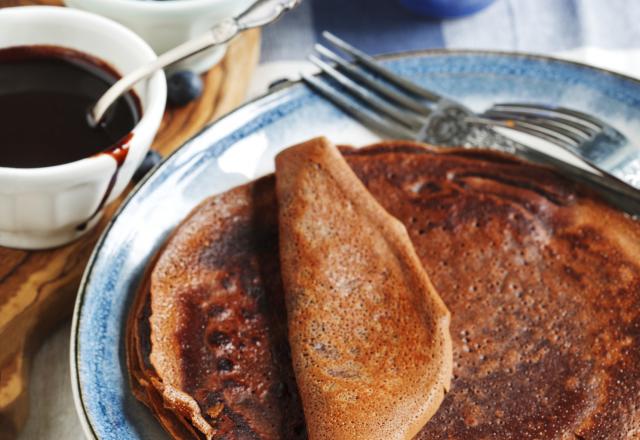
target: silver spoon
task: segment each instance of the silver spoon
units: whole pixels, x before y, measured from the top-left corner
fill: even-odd
[[[152,74],[158,70],[208,48],[228,42],[239,33],[246,30],[263,26],[272,22],[279,18],[283,13],[296,7],[303,0],[258,0],[248,9],[237,17],[223,21],[204,34],[186,42],[162,54],[152,62],[136,69],[116,82],[104,93],[90,110],[88,115],[89,121],[93,126],[98,125],[111,105],[121,96],[132,88],[136,83]]]

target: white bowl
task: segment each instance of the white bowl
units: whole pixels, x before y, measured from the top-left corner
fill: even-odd
[[[100,154],[62,165],[41,168],[25,169],[0,167],[0,245],[28,249],[48,248],[64,244],[80,236],[96,224],[102,213],[91,217],[100,206],[117,169],[116,161],[110,156]],[[122,74],[126,74],[141,64],[155,59],[155,53],[139,36],[117,23],[94,14],[61,7],[30,6],[0,9],[0,47],[43,44],[66,47],[87,53],[106,62]],[[166,97],[166,78],[161,70],[134,88],[142,107],[142,117],[132,131],[133,135],[128,144],[128,156],[118,172],[107,203],[118,197],[130,181],[134,172],[143,159],[158,129],[164,112]],[[2,149],[9,149],[12,145],[2,145]],[[89,220],[85,228],[78,228]],[[37,130],[37,120],[33,127]]]
[[[205,32],[216,24],[228,18],[232,18],[248,8],[256,0],[171,0],[167,1],[147,0],[64,0],[66,5],[100,14],[118,21],[133,30],[145,39],[157,53],[161,54],[186,41]],[[221,59],[225,52],[227,46],[220,46],[205,51],[171,67],[171,70],[188,69],[201,73],[209,69]]]

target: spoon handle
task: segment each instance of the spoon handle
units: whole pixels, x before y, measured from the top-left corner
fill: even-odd
[[[96,126],[100,122],[109,108],[119,97],[130,89],[139,81],[158,70],[210,47],[228,42],[241,31],[263,26],[276,20],[285,12],[294,8],[299,4],[301,0],[257,0],[246,11],[235,18],[222,21],[207,32],[172,49],[161,55],[151,63],[140,67],[123,77],[115,83],[105,92],[91,109],[88,116],[91,124]]]
[[[172,49],[159,56],[157,59],[150,63],[136,69],[112,85],[98,101],[91,111],[92,122],[96,123],[100,121],[111,104],[131,88],[139,81],[158,70],[188,57],[210,47],[228,42],[240,31],[238,24],[233,18],[220,23],[207,32]]]

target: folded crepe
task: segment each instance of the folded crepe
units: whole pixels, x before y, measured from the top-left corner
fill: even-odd
[[[276,185],[278,197],[281,270],[287,307],[289,335],[294,370],[304,409],[310,440],[377,439],[411,439],[437,410],[450,384],[452,364],[449,312],[434,289],[417,256],[404,226],[381,207],[350,168],[336,147],[322,137],[285,150],[276,157]]]
[[[588,190],[550,170],[490,151],[435,148],[404,141],[393,141],[358,149],[341,149],[343,155],[364,186],[387,211],[405,225],[419,259],[452,315],[450,329],[453,346],[453,376],[451,387],[439,409],[415,438],[419,440],[542,439],[635,439],[640,429],[640,223],[602,202]],[[277,209],[273,176],[215,196],[202,203],[173,235],[201,233],[202,241],[194,240],[192,250],[167,254],[164,258],[184,267],[189,276],[173,284],[168,277],[166,287],[179,296],[196,280],[207,289],[201,294],[221,302],[213,311],[227,317],[226,305],[246,301],[260,303],[262,330],[273,369],[269,381],[252,380],[252,368],[233,369],[233,383],[242,383],[245,390],[276,389],[275,407],[263,413],[281,429],[255,435],[260,423],[234,405],[233,418],[233,429],[215,431],[212,438],[292,438],[303,429],[302,413],[287,351],[286,321],[279,267]],[[174,438],[205,438],[185,411],[176,410],[161,392],[167,374],[151,365],[150,317],[154,312],[144,300],[156,292],[142,288],[132,309],[127,336],[127,352],[134,393],[148,406]],[[216,370],[217,348],[197,332],[182,332],[177,340],[186,350],[176,353],[177,360],[189,366],[186,347],[212,353],[203,357],[201,371],[210,370],[211,380],[229,373]],[[216,429],[231,419],[208,415],[207,392],[220,395],[220,387],[206,384],[193,397],[208,424]],[[227,332],[241,331],[243,320],[227,320]],[[211,270],[244,282],[220,283]],[[227,346],[230,354],[240,353],[240,342]],[[227,299],[227,287],[234,285],[242,288]],[[251,276],[241,277],[235,274],[237,269],[250,270]],[[164,332],[168,338],[177,330],[167,323]]]

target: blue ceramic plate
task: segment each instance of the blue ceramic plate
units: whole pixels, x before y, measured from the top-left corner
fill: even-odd
[[[132,193],[102,236],[87,268],[75,308],[71,352],[72,378],[77,409],[88,436],[103,439],[163,439],[165,435],[148,410],[134,399],[129,389],[123,342],[126,316],[146,264],[173,228],[202,199],[272,171],[274,155],[283,148],[317,135],[326,135],[335,142],[363,145],[377,137],[299,83],[248,104],[207,128],[170,157]],[[384,61],[390,69],[442,94],[456,98],[478,111],[498,101],[525,101],[565,105],[595,114],[612,123],[632,139],[640,140],[640,83],[629,78],[581,65],[541,57],[501,53],[436,51],[392,57]]]

